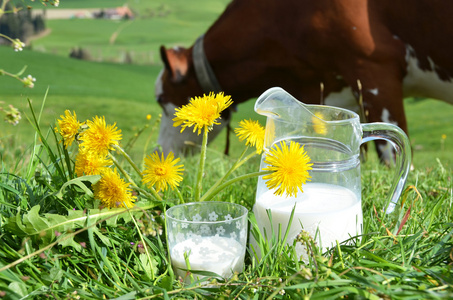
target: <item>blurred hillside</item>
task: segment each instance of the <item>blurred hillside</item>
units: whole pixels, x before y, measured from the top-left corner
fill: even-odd
[[[135,64],[160,65],[159,48],[162,44],[168,47],[179,46],[191,46],[198,36],[204,33],[224,9],[229,2],[228,0],[195,0],[189,5],[183,0],[155,0],[151,1],[135,0],[123,1],[91,0],[62,0],[57,8],[49,6],[45,7],[38,3],[29,1],[35,14],[43,13],[46,17],[46,26],[49,30],[47,35],[34,40],[28,45],[35,51],[59,55],[77,57],[100,62],[130,63]],[[131,11],[133,17],[119,18],[106,18],[107,12],[124,7]],[[92,17],[99,14],[103,15],[97,18]],[[77,55],[77,51],[84,54]]]

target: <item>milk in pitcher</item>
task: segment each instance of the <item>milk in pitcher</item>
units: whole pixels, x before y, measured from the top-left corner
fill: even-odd
[[[291,213],[294,207],[294,216],[290,228],[287,242],[291,245],[296,237],[303,229],[309,233],[315,240],[318,245],[324,250],[336,245],[336,240],[340,243],[350,238],[361,234],[363,219],[361,205],[361,200],[350,190],[341,186],[322,183],[308,183],[303,186],[303,193],[299,192],[297,197],[276,196],[273,189],[264,193],[258,198],[254,207],[254,211],[260,230],[265,230],[269,239],[272,229],[266,210],[271,210],[272,225],[276,233],[280,223],[283,235],[286,231]],[[306,256],[306,253],[301,244],[297,242],[296,249],[298,256]]]

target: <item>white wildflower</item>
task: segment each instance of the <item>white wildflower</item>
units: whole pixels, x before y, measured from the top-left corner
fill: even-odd
[[[13,44],[14,51],[19,52],[17,51],[22,51],[25,46],[25,43],[22,42],[18,39],[14,39],[16,40],[12,40],[12,44]]]
[[[24,87],[32,88],[34,87],[34,83],[36,80],[36,78],[35,78],[30,75],[26,76],[28,77],[24,77],[22,81],[24,85]]]

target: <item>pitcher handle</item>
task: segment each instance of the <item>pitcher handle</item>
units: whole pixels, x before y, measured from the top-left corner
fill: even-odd
[[[411,162],[411,151],[409,139],[403,130],[397,126],[389,123],[368,123],[366,124],[361,124],[363,132],[362,143],[364,143],[372,140],[381,139],[385,140],[391,143],[396,152],[396,177],[390,190],[391,196],[390,201],[386,210],[386,214],[393,212],[405,185],[410,168]]]

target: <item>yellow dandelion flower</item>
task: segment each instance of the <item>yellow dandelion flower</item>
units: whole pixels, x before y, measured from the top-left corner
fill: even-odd
[[[105,157],[107,156],[97,155],[88,151],[80,150],[76,157],[75,168],[76,175],[79,177],[85,175],[100,175],[107,168],[114,163],[110,160]]]
[[[100,200],[105,206],[109,208],[120,207],[127,207],[129,208],[133,206],[133,202],[135,202],[136,198],[132,193],[132,189],[129,187],[130,183],[125,182],[120,176],[116,169],[113,170],[108,167],[101,175],[101,179],[93,186],[94,194],[95,198]]]
[[[165,159],[163,152],[161,157],[161,159],[157,151],[145,158],[145,169],[143,172],[143,178],[142,182],[150,186],[155,186],[157,191],[163,190],[164,192],[169,185],[171,189],[176,188],[183,179],[181,175],[184,170],[183,165],[176,165],[180,159],[174,159],[174,155],[171,151]]]
[[[210,128],[214,125],[221,124],[216,121],[220,118],[221,112],[231,105],[232,101],[229,96],[224,96],[222,92],[218,94],[210,93],[209,95],[201,97],[192,98],[189,104],[185,105],[180,108],[176,108],[175,114],[176,118],[173,119],[175,128],[181,125],[181,132],[183,132],[186,127],[194,127],[193,132],[195,132],[198,128],[198,135],[204,127]]]
[[[324,117],[322,113],[316,111],[315,116],[316,117],[312,117],[313,126],[316,133],[323,135],[325,135],[327,132],[327,128],[324,122],[322,121]]]
[[[62,136],[64,143],[65,148],[66,148],[71,145],[79,131],[81,124],[77,119],[76,113],[74,111],[72,116],[71,112],[69,110],[65,110],[65,116],[61,115],[60,118],[62,119],[57,120],[59,131],[57,127],[56,126],[55,131],[58,132]]]
[[[92,121],[87,121],[88,128],[81,137],[80,139],[82,142],[81,147],[85,150],[95,153],[98,155],[107,155],[108,151],[114,149],[113,146],[118,145],[122,137],[121,130],[116,128],[116,122],[112,125],[106,125],[105,118],[96,116]]]
[[[269,180],[265,183],[269,189],[278,188],[273,194],[280,196],[284,194],[297,197],[298,188],[303,193],[302,185],[309,181],[311,177],[308,172],[313,164],[309,163],[310,159],[306,153],[303,146],[295,142],[291,141],[289,146],[283,141],[277,146],[273,147],[267,155],[264,162],[268,164],[268,166],[262,169],[272,171],[272,173],[263,177],[264,180]]]
[[[441,138],[443,139],[441,140],[446,140],[447,136],[446,134],[442,134]]]
[[[246,145],[249,146],[256,147],[256,151],[259,155],[262,152],[264,144],[265,129],[258,121],[250,120],[243,120],[238,123],[240,127],[235,129],[235,132],[238,137],[240,141],[246,140]]]
[[[219,108],[220,112],[221,112],[230,106],[233,102],[231,99],[231,96],[227,95],[223,95],[225,94],[222,92],[221,92],[216,95],[213,93],[210,94],[210,96],[214,98],[214,100],[217,104]]]
[[[147,120],[151,120],[152,116],[151,114],[147,114],[146,118]]]

